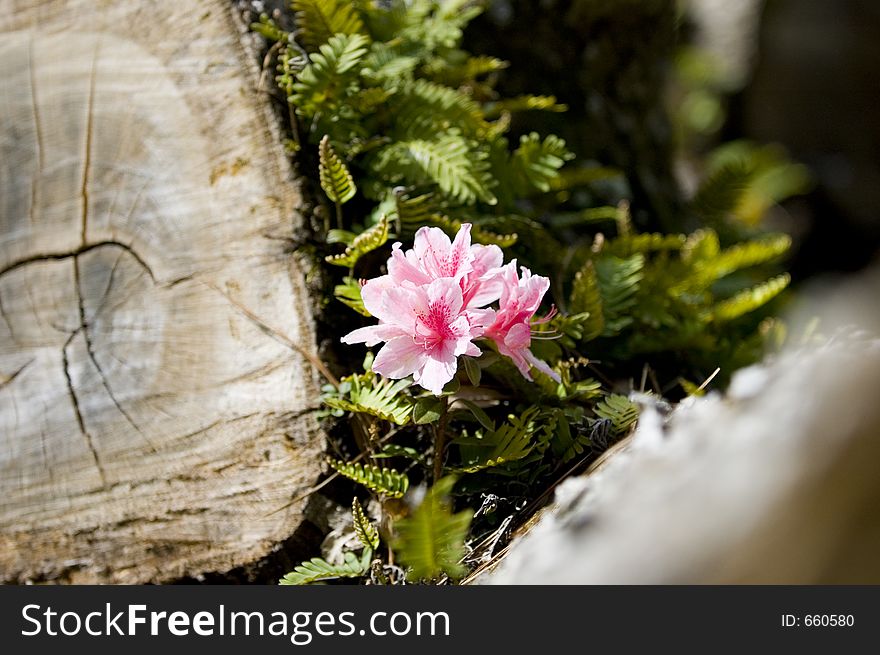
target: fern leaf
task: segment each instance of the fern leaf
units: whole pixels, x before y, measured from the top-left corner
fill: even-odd
[[[686,236],[675,234],[645,233],[638,234],[634,233],[618,237],[605,245],[605,252],[621,257],[628,257],[637,253],[645,254],[654,252],[678,250],[682,248],[686,240]]]
[[[571,424],[564,411],[556,408],[547,418],[543,429],[544,433],[543,439],[549,443],[552,452],[559,463],[564,464],[570,461],[575,457],[581,455],[590,447],[591,443],[587,433],[578,431],[572,434]]]
[[[310,56],[308,64],[298,73],[296,81],[292,87],[293,94],[289,99],[292,104],[296,106],[298,113],[308,118],[313,117],[316,113],[334,110],[335,106],[345,99],[353,81],[355,70],[367,50],[368,39],[360,35],[337,34]]]
[[[397,523],[398,538],[395,542],[395,551],[402,562],[410,567],[412,579],[425,580],[435,578],[444,573],[454,579],[461,577],[466,571],[460,562],[465,553],[465,540],[473,513],[467,510],[452,514],[446,498],[457,480],[450,476],[437,481],[420,504],[409,517]]]
[[[369,520],[366,516],[356,496],[352,502],[352,516],[354,529],[362,545],[366,548],[375,551],[379,548],[379,534],[377,529]]]
[[[309,52],[313,52],[332,37],[337,34],[353,35],[358,34],[362,35],[366,33],[362,22],[353,3],[348,0],[292,0],[292,7],[295,12],[295,18],[297,27],[296,36]]]
[[[716,279],[745,268],[765,263],[774,259],[787,252],[791,245],[791,238],[783,233],[774,235],[766,235],[758,239],[737,244],[721,251],[711,264]]]
[[[404,496],[409,486],[409,481],[406,475],[393,469],[357,463],[350,463],[330,458],[328,464],[342,475],[364,486],[374,492],[383,494],[392,498],[400,498]]]
[[[735,319],[764,305],[784,290],[790,282],[790,276],[785,273],[756,286],[739,293],[717,305],[714,310],[713,317],[716,322],[725,322]]]
[[[397,95],[396,115],[394,124],[396,137],[401,141],[416,140],[431,140],[439,133],[446,132],[453,128],[460,130],[463,135],[469,137],[477,137],[485,133],[489,126],[484,117],[478,103],[461,91],[425,80],[421,79],[403,86]]]
[[[726,162],[711,173],[707,177],[700,186],[691,202],[694,212],[710,225],[719,223],[726,215],[733,212],[736,208],[748,187],[753,175],[753,169],[743,161],[737,160]]]
[[[580,323],[581,329],[581,340],[589,341],[601,335],[605,326],[602,301],[598,279],[593,261],[588,260],[575,276],[569,301],[569,310],[575,314],[588,314]]]
[[[325,135],[321,140],[319,146],[319,177],[321,186],[331,201],[335,203],[344,204],[356,194],[356,186],[350,172],[345,164],[337,155],[329,141],[329,137]]]
[[[494,102],[488,104],[485,111],[486,118],[490,119],[499,117],[502,113],[507,112],[513,113],[517,112],[534,110],[560,113],[568,110],[567,105],[558,103],[555,96],[531,95],[522,95],[515,98],[507,99]]]
[[[397,142],[379,151],[374,164],[374,169],[387,177],[393,183],[404,182],[412,184],[434,183],[446,194],[455,200],[464,204],[472,204],[478,200],[494,205],[497,201],[491,191],[492,181],[488,174],[485,154],[473,147],[461,136],[454,134],[444,134],[433,140],[413,140]]]
[[[368,414],[399,425],[406,425],[409,421],[414,402],[409,396],[401,393],[411,384],[406,380],[395,381],[385,378],[379,378],[372,371],[361,375],[354,374],[341,380],[349,386],[347,396],[329,396],[324,398],[324,403],[333,408],[351,412]]]
[[[485,430],[472,437],[466,436],[460,437],[454,441],[460,446],[463,462],[462,471],[470,473],[521,459],[527,456],[535,445],[532,437],[536,429],[536,419],[539,409],[533,406],[519,417],[511,415],[506,422],[493,431]]]
[[[361,295],[361,286],[358,280],[351,277],[344,277],[343,284],[334,286],[334,297],[341,302],[354,310],[360,314],[367,317],[372,316],[365,308]]]
[[[611,394],[594,406],[594,412],[598,417],[607,419],[611,421],[612,429],[612,433],[616,436],[620,436],[626,433],[637,420],[639,415],[638,407],[625,396],[617,394]]]
[[[286,43],[288,38],[288,33],[279,27],[272,18],[269,17],[267,13],[262,13],[259,17],[259,21],[250,24],[250,28],[254,31],[260,34],[269,41]]]
[[[295,567],[293,572],[286,574],[278,583],[283,586],[304,585],[324,580],[342,578],[355,578],[360,577],[368,571],[373,551],[367,547],[360,558],[350,552],[344,553],[344,562],[340,564],[332,564],[321,558],[315,557]]]
[[[388,218],[383,215],[377,224],[366,230],[353,239],[350,245],[341,254],[324,257],[327,262],[336,265],[352,268],[362,256],[382,246],[387,242],[389,234]]]
[[[514,152],[511,159],[511,164],[518,179],[517,190],[524,194],[531,187],[543,192],[549,191],[552,183],[557,177],[559,169],[568,161],[574,157],[573,153],[567,150],[564,140],[554,135],[549,135],[542,141],[536,131],[521,137],[519,146]]]
[[[605,256],[596,261],[596,275],[602,301],[605,325],[604,334],[610,336],[622,330],[634,321],[629,312],[637,302],[636,295],[644,275],[644,255],[636,254],[626,258],[611,256]]]

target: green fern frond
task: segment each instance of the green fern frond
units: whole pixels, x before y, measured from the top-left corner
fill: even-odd
[[[435,184],[451,198],[464,204],[472,204],[478,200],[494,205],[497,201],[491,190],[492,184],[484,154],[461,136],[454,134],[444,134],[433,140],[421,140],[399,141],[382,149],[377,153],[374,163],[374,170],[384,176],[393,184],[402,182],[412,184]]]
[[[764,305],[784,290],[790,282],[790,275],[782,274],[756,286],[739,293],[715,306],[713,313],[713,317],[716,322],[724,322],[732,320],[751,312]]]
[[[681,257],[684,262],[691,264],[698,268],[709,264],[718,257],[720,250],[720,243],[717,233],[711,228],[697,230],[688,236],[681,250]]]
[[[330,466],[342,475],[364,486],[374,492],[383,494],[392,498],[400,498],[404,496],[409,486],[409,481],[407,475],[393,469],[369,465],[365,465],[355,462],[351,463],[329,458],[328,462]]]
[[[596,277],[602,302],[605,326],[603,334],[612,335],[622,330],[634,321],[630,311],[637,302],[637,293],[644,275],[644,255],[636,254],[626,258],[611,256],[604,256],[595,261]]]
[[[545,192],[550,190],[552,182],[557,178],[559,170],[565,163],[574,157],[573,153],[567,150],[564,140],[554,135],[549,135],[542,141],[538,133],[534,132],[521,137],[519,146],[513,153],[511,157],[511,166],[516,177],[516,190],[521,194],[526,194],[532,188]]]
[[[357,189],[351,174],[343,161],[338,157],[329,141],[329,137],[325,135],[321,140],[319,146],[319,178],[321,186],[331,201],[335,203],[344,204],[356,194]]]
[[[420,227],[432,224],[435,218],[440,212],[434,194],[429,193],[412,196],[407,194],[401,187],[394,191],[394,199],[396,210],[396,217],[399,222],[402,233],[408,236],[415,232]]]
[[[402,54],[401,48],[382,43],[374,43],[370,53],[364,60],[361,75],[372,84],[380,85],[394,91],[401,85],[412,80],[413,73],[419,63],[418,57]]]
[[[269,17],[267,13],[262,13],[259,17],[259,21],[250,24],[250,28],[254,31],[260,34],[269,41],[285,43],[288,38],[288,33],[279,27],[272,18]]]
[[[649,254],[654,252],[679,250],[684,246],[686,239],[685,235],[653,233],[631,233],[614,239],[606,244],[604,252],[621,257],[628,257],[637,253]]]
[[[401,393],[410,386],[410,382],[406,380],[395,381],[387,378],[380,378],[374,373],[369,371],[363,374],[353,374],[341,379],[348,387],[347,398],[343,395],[325,397],[324,402],[330,407],[346,411],[371,415],[398,425],[405,425],[409,422],[414,400],[407,395]]]
[[[341,254],[324,257],[327,262],[336,265],[352,268],[362,256],[382,246],[387,242],[389,235],[389,226],[387,217],[383,215],[377,223],[354,238],[350,245]]]
[[[579,187],[588,186],[598,182],[620,178],[623,174],[621,170],[608,167],[588,166],[572,167],[571,166],[563,169],[557,177],[551,184],[551,190],[555,191],[560,190],[567,190]]]
[[[589,341],[601,335],[605,327],[602,299],[598,279],[593,261],[588,259],[575,276],[569,301],[569,310],[576,315],[587,315],[581,322],[581,340]]]
[[[358,280],[347,276],[343,278],[343,283],[334,287],[334,297],[341,302],[354,310],[360,314],[367,317],[371,315],[364,305],[361,294],[361,286]]]
[[[753,170],[747,163],[739,160],[727,161],[707,176],[698,189],[691,202],[691,206],[694,212],[708,224],[717,225],[729,214],[735,210],[747,188],[753,176]]]
[[[508,415],[508,420],[493,431],[483,430],[472,436],[462,436],[454,440],[460,447],[463,463],[460,470],[471,473],[521,459],[528,455],[535,445],[532,436],[536,429],[536,419],[540,409],[536,407],[532,407],[519,416]]]
[[[379,534],[377,529],[366,516],[356,496],[352,502],[352,517],[354,529],[362,545],[366,548],[375,551],[379,548]]]
[[[590,447],[591,442],[587,433],[583,431],[576,431],[573,435],[570,422],[564,411],[557,408],[548,413],[545,420],[542,439],[548,443],[555,459],[561,464],[567,463],[575,457],[583,454]]]
[[[295,19],[297,27],[295,35],[298,41],[302,43],[309,52],[313,52],[337,34],[356,35],[365,35],[366,31],[355,6],[350,0],[292,0],[292,7],[295,12]]]
[[[791,245],[791,238],[783,233],[773,235],[766,235],[761,238],[737,244],[721,251],[711,264],[716,279],[745,268],[762,264],[777,258],[787,252]]]
[[[402,86],[396,97],[394,134],[400,141],[433,139],[437,134],[455,128],[468,138],[482,135],[489,127],[478,104],[466,94],[458,90],[422,79],[418,79],[412,83]]]
[[[286,586],[304,585],[325,580],[343,578],[359,578],[368,572],[372,556],[372,549],[366,548],[359,559],[353,552],[344,552],[344,562],[340,564],[332,564],[321,558],[317,557],[302,563],[294,568],[294,571],[287,574],[279,580],[279,585]]]
[[[612,433],[616,436],[623,436],[637,420],[639,415],[638,407],[625,396],[617,394],[611,394],[595,405],[594,412],[598,417],[607,419],[611,421],[612,429]]]
[[[453,57],[449,55],[442,57],[435,57],[428,62],[425,67],[425,73],[430,76],[433,81],[451,87],[459,87],[466,84],[473,85],[479,77],[505,69],[509,66],[508,62],[494,57],[482,55],[478,56],[469,56],[463,51],[458,50],[456,60],[452,61]]]
[[[488,103],[485,112],[486,119],[491,119],[499,117],[502,113],[507,112],[513,113],[517,112],[534,110],[560,113],[568,110],[567,105],[558,103],[555,96],[531,95],[522,95],[517,97]]]
[[[368,38],[358,34],[353,35],[337,34],[319,47],[319,52],[311,54],[308,64],[300,71],[292,88],[293,94],[289,100],[296,108],[299,114],[309,118],[320,112],[332,111],[338,103],[345,99],[353,82],[356,69],[367,50]]]
[[[397,523],[398,537],[395,542],[395,551],[402,563],[410,567],[412,579],[421,580],[433,579],[444,573],[454,580],[465,574],[465,568],[459,563],[465,553],[465,540],[473,513],[467,510],[453,514],[446,499],[455,483],[455,478],[450,476],[437,481],[411,515]]]

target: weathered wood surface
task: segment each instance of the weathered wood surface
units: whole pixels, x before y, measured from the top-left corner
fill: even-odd
[[[230,3],[219,0],[111,2],[84,0],[5,0],[0,6],[0,465],[0,581],[136,582],[223,571],[261,557],[300,525],[302,502],[278,511],[318,476],[321,439],[305,408],[315,403],[317,377],[301,353],[272,331],[283,333],[299,348],[312,350],[314,341],[303,273],[288,250],[299,223],[288,171],[262,97]]]

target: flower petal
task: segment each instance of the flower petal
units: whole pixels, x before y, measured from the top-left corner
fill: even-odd
[[[364,343],[369,347],[405,334],[397,325],[381,324],[364,327],[354,330],[341,338],[341,342],[347,344]]]
[[[412,337],[407,335],[393,338],[377,353],[372,365],[373,371],[389,378],[398,379],[414,374],[422,367],[427,358],[427,354],[423,347],[415,343]]]

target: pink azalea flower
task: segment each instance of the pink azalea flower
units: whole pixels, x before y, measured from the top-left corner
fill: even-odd
[[[393,244],[391,257],[388,261],[388,274],[369,280],[362,290],[362,296],[369,312],[368,298],[374,305],[386,289],[397,286],[417,286],[427,284],[436,279],[446,277],[456,279],[462,290],[464,308],[481,308],[499,298],[501,286],[498,274],[504,255],[498,246],[471,245],[470,233],[472,225],[464,223],[453,241],[439,228],[429,227],[420,228],[415,235],[413,249],[402,251],[400,242]]]
[[[397,379],[412,375],[415,383],[437,395],[441,394],[443,386],[453,378],[457,369],[457,358],[462,355],[477,356],[482,352],[471,341],[482,335],[485,324],[490,323],[495,313],[490,310],[464,310],[460,282],[454,277],[441,277],[420,285],[412,283],[398,286],[391,284],[390,276],[367,293],[367,287],[379,279],[366,283],[362,294],[366,308],[380,320],[379,324],[358,329],[343,337],[342,341],[347,344],[364,342],[369,347],[385,341],[373,362],[372,370],[387,377]]]
[[[494,322],[485,331],[484,335],[494,341],[500,353],[510,358],[525,378],[531,381],[530,368],[533,366],[558,382],[561,378],[544,362],[536,358],[530,351],[532,320],[550,284],[549,279],[542,276],[533,276],[527,268],[522,267],[522,278],[517,276],[515,259],[502,268],[501,277],[503,287],[500,299],[500,308],[496,313]]]

